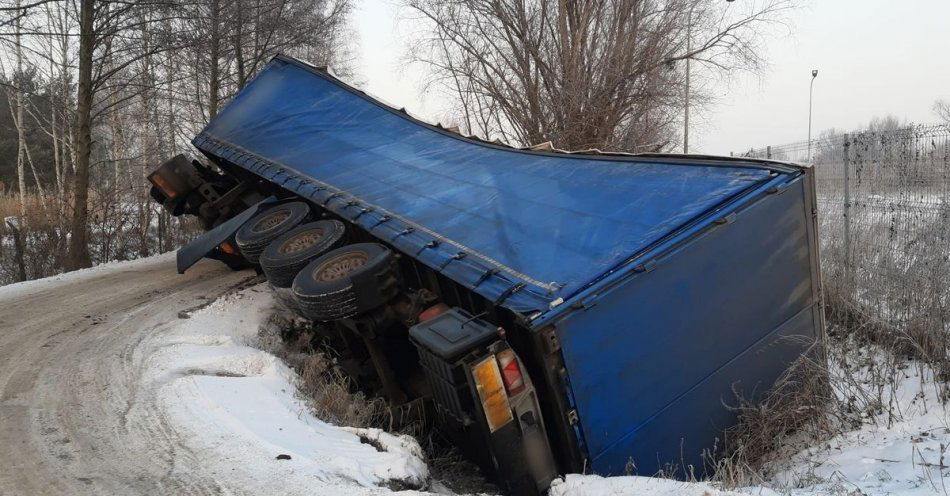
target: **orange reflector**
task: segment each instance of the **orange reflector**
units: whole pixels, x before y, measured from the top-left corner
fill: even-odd
[[[233,255],[237,255],[238,253],[237,249],[230,243],[226,241],[220,244],[219,247],[221,251],[227,254]]]
[[[511,421],[513,417],[497,363],[493,355],[476,364],[473,368],[473,376],[491,433]]]
[[[174,199],[177,195],[177,193],[167,181],[159,174],[156,173],[149,176],[150,181],[161,190],[164,195],[169,199]]]

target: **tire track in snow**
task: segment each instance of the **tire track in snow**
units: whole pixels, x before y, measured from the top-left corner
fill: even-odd
[[[58,282],[44,281],[0,289],[0,427],[0,494],[232,494],[215,475],[202,473],[201,457],[192,452],[155,404],[154,394],[139,388],[142,371],[153,351],[155,338],[179,320],[179,313],[193,308],[199,296],[217,297],[245,281],[249,273],[234,273],[217,263],[203,261],[185,275],[176,274],[173,256],[163,256],[61,278]]]

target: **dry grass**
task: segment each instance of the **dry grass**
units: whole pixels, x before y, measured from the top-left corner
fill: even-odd
[[[826,312],[829,338],[824,353],[815,342],[811,352],[800,358],[758,403],[738,397],[735,408],[740,413],[740,423],[726,432],[724,447],[720,456],[707,456],[707,470],[714,473],[714,479],[728,489],[767,484],[770,477],[786,463],[791,455],[807,447],[820,445],[827,440],[868,423],[891,424],[903,418],[897,401],[899,384],[907,377],[906,368],[912,362],[922,369],[929,368],[937,372],[937,384],[943,401],[948,402],[948,377],[947,332],[943,330],[942,315],[931,321],[920,321],[919,326],[902,329],[887,326],[871,318],[841,293],[834,290],[838,285],[826,283]]]
[[[61,205],[58,198],[51,196],[42,197],[35,194],[26,195],[26,205],[27,217],[22,224],[34,229],[44,229],[62,224],[63,217],[58,210]],[[12,192],[0,195],[0,220],[10,217],[20,217],[20,196]],[[5,234],[7,229],[6,223],[0,223],[0,234]]]
[[[257,347],[280,358],[298,373],[298,392],[316,417],[333,424],[355,427],[373,427],[391,429],[392,417],[389,407],[382,398],[368,398],[363,392],[356,390],[352,381],[341,369],[328,351],[314,346],[314,334],[309,324],[282,312],[276,312],[260,330]]]
[[[828,370],[820,357],[824,355],[818,343],[812,343],[810,351],[798,359],[780,378],[769,392],[758,401],[737,397],[737,405],[731,406],[740,414],[740,423],[726,431],[724,441],[725,452],[723,456],[707,456],[707,471],[714,473],[716,480],[731,488],[762,484],[767,476],[764,469],[768,464],[783,456],[786,447],[796,444],[795,440],[828,439],[841,432],[841,426],[849,422],[834,408],[835,398],[830,382],[831,378]]]
[[[107,196],[92,190],[89,202],[91,207],[88,228],[89,250],[94,265],[115,260],[128,260],[163,252],[185,244],[201,230],[193,218],[160,218],[159,206],[152,202],[141,204],[142,199],[133,197]],[[6,217],[15,217],[19,226],[23,263],[27,279],[42,278],[63,272],[70,231],[70,206],[54,196],[27,195],[27,216],[20,219],[20,200],[17,194],[0,194],[0,285],[19,281],[19,256],[13,230],[2,220]]]

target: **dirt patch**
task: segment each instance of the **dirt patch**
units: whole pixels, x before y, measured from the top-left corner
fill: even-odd
[[[377,452],[386,452],[387,450],[384,445],[377,440],[364,435],[359,436],[361,443],[370,445],[375,448]]]

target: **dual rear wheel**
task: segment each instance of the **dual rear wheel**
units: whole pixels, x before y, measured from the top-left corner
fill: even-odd
[[[332,321],[368,311],[381,306],[396,296],[398,287],[392,252],[385,246],[375,243],[344,244],[345,225],[337,220],[306,221],[310,214],[310,206],[303,202],[290,202],[273,207],[257,215],[242,226],[235,235],[235,240],[246,260],[259,265],[270,283],[281,294],[287,294],[288,289],[294,307],[303,317],[317,321]]]

